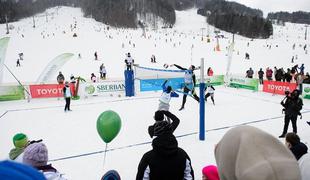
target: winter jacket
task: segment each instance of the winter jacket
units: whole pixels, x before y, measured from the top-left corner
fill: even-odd
[[[70,87],[65,86],[63,89],[63,92],[64,98],[68,98],[72,96]]]
[[[303,83],[310,84],[310,76],[308,75],[306,75],[303,81]]]
[[[223,137],[217,145],[215,149],[215,157],[221,180],[301,180],[300,172],[297,161],[287,147],[275,137],[257,128],[249,126],[239,126],[228,131]]]
[[[304,65],[303,64],[299,67],[297,68],[300,69],[300,73],[304,73]]]
[[[249,78],[253,78],[254,71],[251,69],[250,69],[246,71],[246,77]]]
[[[47,180],[65,180],[67,179],[61,176],[63,175],[59,173],[55,168],[51,166],[51,164],[47,165],[38,167],[36,167],[39,171],[43,173],[43,174]]]
[[[285,78],[286,82],[290,82],[292,79],[291,73],[288,71],[289,72],[285,73],[284,77],[285,75]]]
[[[215,88],[211,85],[207,85],[207,88],[206,86],[205,91],[207,91],[207,93],[213,94],[215,90]]]
[[[258,70],[258,75],[260,79],[263,79],[264,72],[261,70],[259,72]]]
[[[21,161],[18,162],[22,162],[22,160],[23,153],[25,148],[14,148],[10,150],[9,155],[9,159],[12,160],[18,161],[18,159],[21,160]]]
[[[283,77],[283,73],[282,69],[278,69],[276,72],[275,77],[276,81],[281,81]]]
[[[301,176],[302,180],[309,180],[310,178],[310,170],[309,172],[310,166],[310,154],[308,153],[304,154],[298,161],[299,167],[301,172]]]
[[[284,108],[286,117],[287,116],[296,116],[300,115],[300,110],[302,109],[303,103],[302,99],[298,97],[292,98],[294,97],[287,97],[286,101],[284,103],[282,100],[281,104]]]
[[[308,148],[307,147],[304,143],[300,142],[290,148],[291,151],[294,155],[297,160],[299,160],[303,155],[307,153]]]
[[[125,59],[125,63],[128,65],[132,65],[134,63],[134,59],[130,57],[128,57]]]
[[[266,77],[269,78],[267,77],[272,77],[273,71],[270,69],[266,71]]]
[[[153,149],[145,153],[142,158],[140,162],[138,167],[138,171],[136,176],[136,180],[190,180],[194,179],[194,173],[191,165],[191,161],[189,157],[186,152],[182,149],[178,147],[177,139],[171,134],[168,135],[160,136],[154,139],[152,143]]]
[[[214,73],[212,69],[209,69],[207,72],[207,76],[213,76],[213,72]]]

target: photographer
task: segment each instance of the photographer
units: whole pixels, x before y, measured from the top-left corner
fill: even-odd
[[[297,125],[296,123],[298,114],[299,115],[301,115],[300,110],[302,109],[303,103],[302,99],[300,98],[299,97],[299,92],[296,88],[290,95],[288,91],[285,92],[286,96],[281,102],[281,104],[284,108],[283,110],[285,111],[284,124],[283,133],[278,137],[280,138],[284,138],[287,132],[289,123],[290,121],[292,122],[293,132],[296,133],[297,133]]]

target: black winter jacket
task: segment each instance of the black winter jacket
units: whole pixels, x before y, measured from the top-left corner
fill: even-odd
[[[190,158],[184,150],[178,147],[177,139],[171,134],[167,135],[160,136],[155,138],[152,143],[153,149],[144,154],[139,164],[138,171],[136,176],[136,180],[143,180],[145,172],[148,176],[148,179],[153,180],[184,180],[186,175],[190,179],[194,179],[194,173],[190,162]]]
[[[281,104],[284,108],[286,117],[287,116],[296,116],[300,115],[300,110],[302,109],[303,103],[302,99],[298,97],[295,98],[289,97],[288,96],[285,102],[282,101]]]

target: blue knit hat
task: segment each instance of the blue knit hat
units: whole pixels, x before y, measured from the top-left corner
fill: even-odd
[[[23,165],[25,164],[18,163],[11,161],[3,161],[1,162],[0,163],[0,179],[3,180],[45,180],[45,179],[44,175],[35,169],[29,166]]]
[[[121,180],[120,176],[117,171],[113,170],[109,170],[109,171],[105,173],[101,180]]]

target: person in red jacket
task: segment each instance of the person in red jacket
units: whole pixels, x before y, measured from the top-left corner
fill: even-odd
[[[266,72],[266,77],[268,80],[272,80],[272,76],[273,72],[269,67],[267,67]]]
[[[207,71],[207,76],[213,76],[213,71],[211,67],[209,67]]]

